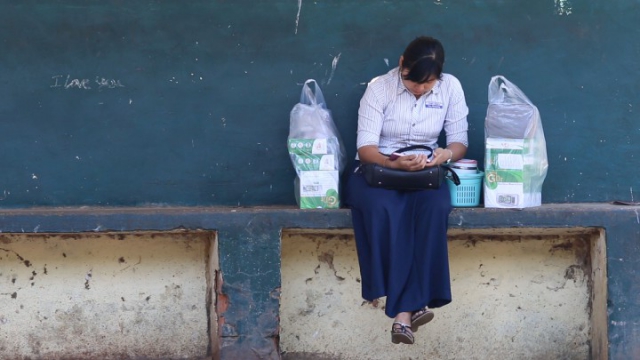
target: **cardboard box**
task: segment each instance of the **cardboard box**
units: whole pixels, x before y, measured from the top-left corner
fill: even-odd
[[[541,205],[541,193],[531,193],[530,172],[531,166],[526,162],[532,157],[528,156],[530,151],[529,146],[530,140],[522,139],[486,138],[484,193],[484,206],[500,208],[521,208]]]
[[[296,179],[296,197],[301,209],[311,209],[319,208],[336,209],[340,207],[339,188],[339,171],[301,171]]]

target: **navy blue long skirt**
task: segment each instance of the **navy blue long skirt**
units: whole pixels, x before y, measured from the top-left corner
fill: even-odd
[[[449,190],[446,181],[438,190],[400,191],[370,187],[360,172],[353,172],[359,164],[357,160],[349,172],[345,188],[345,203],[351,210],[361,275],[362,297],[369,301],[386,296],[385,314],[393,319],[398,313],[415,311],[425,306],[436,308],[450,303],[452,299],[450,281],[447,240],[448,217],[452,208]]]

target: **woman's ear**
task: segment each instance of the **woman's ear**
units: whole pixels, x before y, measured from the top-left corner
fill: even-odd
[[[400,56],[399,60],[399,64],[398,62],[400,68],[402,68],[403,56]]]

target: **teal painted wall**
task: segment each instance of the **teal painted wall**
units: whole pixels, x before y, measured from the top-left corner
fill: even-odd
[[[470,157],[483,160],[483,127],[487,104],[487,87],[491,76],[501,74],[519,86],[539,108],[546,137],[550,168],[543,189],[543,203],[630,200],[639,192],[639,162],[634,150],[640,131],[636,114],[640,106],[640,31],[638,25],[639,1],[415,1],[294,1],[167,1],[33,1],[1,0],[0,21],[0,207],[105,205],[134,206],[153,204],[182,205],[293,205],[293,170],[286,148],[290,111],[299,98],[302,83],[310,77],[319,81],[351,159],[355,154],[355,134],[358,102],[369,80],[394,66],[407,42],[424,33],[441,39],[447,52],[446,70],[461,79],[470,109]]]

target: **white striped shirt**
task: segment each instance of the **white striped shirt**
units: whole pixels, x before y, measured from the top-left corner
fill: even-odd
[[[438,147],[437,142],[439,136],[444,128],[447,144],[458,142],[468,146],[468,125],[467,121],[468,109],[460,81],[452,75],[444,73],[433,89],[418,99],[406,89],[399,75],[399,69],[395,68],[384,75],[375,78],[369,83],[360,103],[358,115],[357,148],[369,145],[376,145],[381,153],[388,154],[400,148],[412,145],[426,145],[434,149]]]

